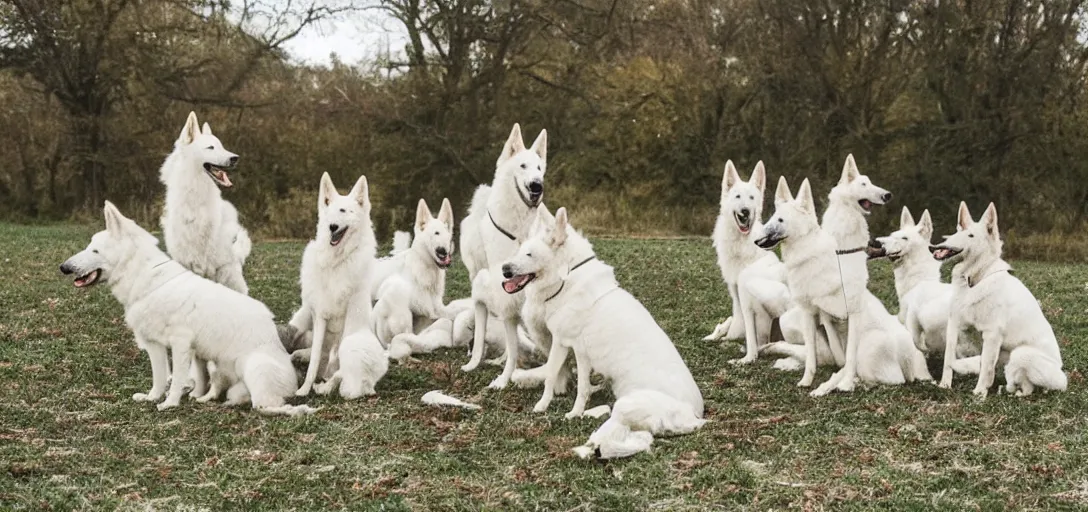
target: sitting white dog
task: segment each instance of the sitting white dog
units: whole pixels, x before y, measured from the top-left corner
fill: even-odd
[[[227,406],[251,401],[254,409],[262,413],[294,415],[314,412],[307,406],[286,405],[285,398],[293,395],[297,388],[297,377],[289,357],[280,342],[271,312],[259,301],[191,272],[159,250],[156,239],[133,221],[123,216],[112,203],[106,201],[104,211],[107,230],[95,234],[86,249],[68,259],[60,268],[65,275],[76,275],[74,285],[83,288],[105,281],[125,310],[125,322],[132,329],[138,346],[147,352],[151,362],[153,385],[148,393],[137,393],[132,398],[137,401],[157,401],[167,396],[158,406],[159,411],[180,405],[192,358],[196,357],[216,364],[215,378],[228,387]],[[173,374],[169,379],[168,348],[173,356]],[[208,393],[203,400],[214,398]]]
[[[525,290],[526,302],[539,311],[553,338],[546,368],[544,395],[533,410],[544,411],[552,399],[560,370],[570,350],[575,352],[578,379],[576,400],[567,418],[582,416],[590,393],[590,370],[595,370],[608,380],[617,399],[610,418],[590,438],[588,443],[575,451],[585,458],[598,449],[604,458],[626,456],[649,449],[653,434],[680,434],[692,432],[703,425],[703,399],[692,375],[668,336],[639,301],[617,284],[612,267],[596,259],[591,244],[569,225],[566,210],[561,207],[553,220],[542,204],[530,237],[502,267],[504,277],[503,290],[511,294]]]

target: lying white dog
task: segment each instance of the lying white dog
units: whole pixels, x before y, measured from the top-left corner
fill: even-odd
[[[548,359],[544,394],[533,410],[544,412],[552,399],[559,372],[570,350],[575,352],[578,378],[576,400],[567,418],[582,416],[590,393],[590,371],[595,370],[609,381],[616,399],[610,419],[596,431],[578,453],[585,456],[599,449],[603,457],[627,456],[648,449],[652,437],[643,431],[653,434],[681,434],[690,432],[703,425],[703,398],[689,370],[669,338],[641,303],[618,285],[612,267],[596,259],[590,242],[569,226],[565,208],[558,209],[552,226],[546,209],[541,204],[534,233],[503,266],[505,292],[513,294],[524,289],[526,303],[539,310],[553,338]]]
[[[961,255],[962,261],[954,268],[953,292],[947,329],[944,365],[940,386],[947,389],[951,386],[954,366],[962,367],[961,374],[977,368],[980,374],[973,393],[984,400],[993,383],[998,362],[1004,355],[1007,359],[1005,366],[1006,390],[1020,396],[1030,395],[1035,387],[1063,391],[1067,389],[1067,377],[1063,371],[1060,350],[1051,326],[1043,314],[1039,303],[1022,282],[1011,274],[1011,267],[1001,258],[1002,242],[999,234],[996,207],[991,202],[979,222],[973,220],[966,204],[961,202],[956,233],[932,249],[934,258],[942,261]],[[981,356],[956,360],[957,341],[961,330],[972,326],[981,331],[983,340]]]
[[[375,394],[375,385],[388,371],[389,357],[377,338],[369,329],[363,328],[343,337],[338,347],[339,367],[326,382],[316,384],[313,391],[320,395],[327,395],[339,389],[341,397],[348,400]]]
[[[227,386],[228,406],[251,401],[254,409],[262,413],[292,415],[314,412],[310,407],[286,405],[285,400],[297,389],[297,377],[288,355],[280,343],[271,312],[259,301],[192,273],[157,248],[157,240],[133,221],[124,217],[108,200],[104,209],[106,229],[94,235],[88,247],[61,265],[63,274],[75,275],[75,286],[83,288],[105,281],[125,310],[125,322],[132,329],[138,346],[147,352],[151,362],[153,383],[150,392],[132,395],[135,401],[159,401],[166,394],[166,399],[157,406],[159,411],[178,406],[182,397],[192,357],[216,363],[216,377]],[[168,349],[173,355],[173,373],[169,379]],[[214,398],[205,394],[204,401]]]

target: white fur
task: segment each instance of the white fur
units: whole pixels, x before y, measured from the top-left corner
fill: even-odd
[[[321,179],[316,236],[307,246],[303,254],[300,279],[302,294],[302,304],[289,323],[300,332],[313,331],[313,343],[309,350],[296,351],[295,356],[308,362],[306,378],[296,394],[303,396],[308,395],[317,378],[320,368],[324,367],[323,375],[330,376],[337,370],[338,345],[343,335],[370,328],[371,306],[369,280],[376,250],[376,243],[370,218],[371,205],[366,177],[361,176],[349,194],[340,196],[328,174],[324,173]],[[339,233],[343,229],[341,239],[333,246],[333,228]]]
[[[835,252],[841,243],[817,224],[810,186],[806,179],[795,201],[782,178],[776,196],[776,212],[764,227],[766,247],[780,240],[792,298],[801,310],[786,313],[781,320],[784,333],[798,332],[804,344],[803,353],[794,345],[780,342],[767,347],[771,351],[803,358],[806,369],[799,386],[811,386],[821,347],[817,332],[817,319],[823,324],[828,335],[828,350],[834,361],[845,366],[812,394],[819,397],[833,389],[852,390],[856,376],[865,381],[884,384],[900,384],[918,379],[929,380],[923,355],[915,349],[905,329],[866,288],[867,270],[850,267],[858,262],[841,261],[849,255],[839,256]],[[838,322],[848,321],[847,337],[853,339],[853,346],[848,342],[845,355],[837,340],[841,337]],[[860,265],[865,266],[865,255],[862,251]],[[866,224],[853,223],[855,229]],[[862,235],[867,242],[867,227]]]
[[[777,258],[773,253],[761,250],[754,242],[758,238],[752,234],[761,231],[762,207],[766,182],[766,172],[762,162],[758,162],[748,182],[741,180],[732,161],[728,161],[724,172],[720,204],[720,213],[717,219],[713,235],[713,241],[722,275],[731,299],[732,315],[716,327],[714,333],[703,339],[732,339],[744,337],[746,341],[746,352],[744,357],[733,362],[744,364],[755,361],[758,355],[757,335],[748,336],[738,288],[741,271],[757,263],[761,267],[769,267],[777,263]]]
[[[364,328],[343,337],[339,345],[339,367],[327,381],[314,386],[315,394],[326,395],[338,389],[342,398],[350,400],[375,394],[375,386],[388,370],[389,358],[373,332]]]
[[[1001,258],[1002,242],[998,228],[996,207],[991,202],[979,222],[974,222],[965,203],[960,204],[957,232],[935,248],[934,256],[946,259],[957,254],[963,259],[954,269],[953,292],[947,329],[944,365],[940,386],[946,388],[951,387],[954,364],[973,364],[979,368],[978,382],[973,392],[979,399],[984,399],[993,383],[998,362],[1004,354],[1008,360],[1005,366],[1006,389],[1018,396],[1030,395],[1035,387],[1063,391],[1067,388],[1067,377],[1063,371],[1059,347],[1051,326],[1045,317],[1038,302],[1022,282],[1011,274],[1011,267]],[[982,356],[956,361],[956,348],[960,330],[972,326],[983,334]]]
[[[238,159],[238,155],[226,150],[206,122],[201,130],[195,112],[190,112],[185,125],[160,171],[160,180],[166,187],[165,207],[161,221],[166,249],[173,259],[194,273],[247,295],[248,288],[243,275],[243,265],[251,250],[251,242],[247,232],[239,223],[237,211],[232,204],[222,198],[220,187],[210,173],[212,168],[226,176]],[[222,391],[214,386],[207,388],[208,377],[203,360],[196,356],[191,373],[194,382],[192,396],[201,397],[207,393],[212,395],[205,400],[217,398]]]
[[[132,329],[138,346],[147,352],[151,361],[153,385],[150,392],[132,395],[136,401],[157,401],[166,397],[158,406],[159,411],[178,406],[183,395],[187,372],[194,356],[216,364],[216,376],[228,389],[228,405],[251,401],[254,409],[265,413],[291,415],[313,412],[310,407],[286,405],[285,400],[297,389],[297,379],[289,357],[279,341],[272,313],[258,301],[189,271],[157,248],[157,240],[134,222],[124,217],[108,200],[105,206],[106,230],[94,235],[89,246],[62,264],[63,272],[77,275],[77,285],[87,286],[99,282],[108,282],[113,294],[124,307],[126,324]],[[173,355],[172,378],[167,353],[168,349]]]
[[[397,335],[416,332],[416,326],[428,326],[440,318],[447,318],[443,302],[446,269],[452,261],[453,249],[452,239],[453,221],[452,208],[448,200],[444,199],[438,217],[432,215],[425,201],[420,199],[413,231],[415,235],[409,250],[402,252],[400,270],[384,282],[378,290],[373,318],[375,332],[384,346],[388,346]],[[411,345],[402,345],[395,350],[402,358],[412,354]]]
[[[567,224],[566,210],[561,208],[550,227],[546,208],[540,206],[541,220],[534,234],[502,268],[509,277],[504,285],[507,292],[516,293],[523,288],[527,306],[537,305],[552,336],[543,396],[535,407],[535,411],[545,411],[553,396],[560,370],[570,350],[574,350],[578,375],[576,400],[567,418],[582,417],[590,392],[590,371],[595,370],[608,380],[616,399],[611,416],[582,450],[599,448],[603,456],[626,456],[649,448],[648,434],[679,434],[691,432],[703,425],[703,398],[694,380],[672,342],[641,303],[618,285],[611,266],[593,258],[572,271],[571,269],[594,254],[590,243]]]
[[[520,342],[517,326],[520,318],[522,296],[503,294],[499,288],[500,272],[498,265],[517,250],[519,243],[525,239],[536,208],[542,199],[547,152],[547,134],[543,129],[530,148],[525,148],[519,125],[515,124],[497,161],[494,180],[491,186],[480,186],[474,194],[468,214],[461,224],[461,254],[473,285],[474,310],[473,321],[475,329],[472,357],[462,368],[466,372],[475,369],[481,362],[488,331],[488,316],[494,316],[501,320],[505,332],[506,362],[502,373],[489,386],[498,390],[507,386],[516,368]],[[514,236],[513,241],[501,232],[499,228]],[[533,189],[540,193],[534,197]]]

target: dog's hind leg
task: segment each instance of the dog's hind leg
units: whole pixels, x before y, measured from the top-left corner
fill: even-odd
[[[200,358],[194,356],[190,371],[190,376],[192,380],[192,389],[189,394],[189,397],[194,399],[202,396],[208,391],[209,373],[207,362]]]
[[[310,392],[315,382],[323,355],[323,346],[325,342],[327,325],[327,321],[319,315],[315,315],[314,322],[314,336],[313,345],[311,348],[311,355],[303,385],[295,392],[296,396],[307,396]]]
[[[461,367],[462,371],[468,372],[477,368],[482,361],[486,346],[486,339],[488,320],[488,311],[486,305],[481,301],[476,301],[474,307],[475,325],[473,335],[473,341],[470,361]]]
[[[738,287],[737,283],[729,283],[727,286],[731,300],[732,316],[733,320],[724,334],[725,340],[741,339],[745,338],[746,323],[743,314],[738,314],[741,308]]]
[[[250,394],[248,389],[244,382],[238,381],[227,390],[227,400],[221,405],[228,407],[240,405],[250,402]]]
[[[154,402],[160,400],[163,396],[167,389],[169,381],[169,358],[167,350],[165,346],[157,343],[149,343],[140,339],[139,344],[146,352],[150,360],[152,372],[152,386],[148,393],[137,393],[132,396],[133,401],[147,401]]]
[[[175,339],[182,341],[175,341],[170,344],[173,355],[173,371],[172,380],[166,400],[157,406],[159,411],[178,406],[183,395],[185,387],[184,383],[186,377],[189,372],[192,361],[191,338],[187,336],[179,336]]]
[[[506,361],[502,374],[490,383],[488,387],[492,389],[503,389],[509,384],[511,376],[516,368],[517,364],[519,349],[519,339],[517,329],[518,321],[516,317],[512,317],[503,319],[506,336]]]
[[[994,329],[983,331],[983,347],[978,381],[972,393],[979,399],[985,399],[989,389],[993,384],[997,365],[1000,354],[1001,343],[1004,336],[1002,331]]]
[[[338,388],[342,380],[342,372],[336,371],[327,381],[314,385],[314,392],[319,395],[327,395],[329,394]]]
[[[847,356],[838,330],[833,318],[825,312],[819,312],[820,323],[824,328],[829,349],[834,359],[836,365],[841,367],[846,364]],[[848,328],[848,341],[849,339],[849,326]]]
[[[848,327],[846,349],[846,358],[842,376],[836,387],[840,391],[849,392],[854,390],[857,377],[858,353],[858,349],[861,342],[861,332],[862,326],[861,317],[861,313],[856,313],[848,317]]]

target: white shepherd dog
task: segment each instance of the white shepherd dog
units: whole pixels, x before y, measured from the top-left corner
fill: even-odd
[[[133,400],[154,402],[166,397],[157,407],[162,410],[180,405],[192,357],[216,363],[216,378],[227,386],[228,406],[252,401],[253,408],[263,413],[293,415],[314,412],[310,407],[287,405],[284,400],[297,390],[297,377],[288,355],[279,341],[272,313],[259,301],[193,273],[158,249],[156,239],[130,219],[125,218],[108,200],[104,209],[106,229],[94,235],[88,247],[61,265],[63,274],[76,276],[74,285],[82,288],[106,281],[125,310],[125,322],[133,331],[137,345],[147,352],[151,362],[153,383],[149,392],[133,394]],[[173,376],[169,377],[168,349],[173,355]],[[214,398],[206,395],[200,399],[206,401]]]
[[[475,369],[482,360],[488,335],[489,315],[493,315],[502,321],[506,342],[504,371],[489,386],[498,389],[505,388],[514,372],[518,359],[520,340],[518,329],[522,297],[500,293],[501,278],[498,265],[515,253],[520,243],[527,237],[530,225],[543,198],[547,151],[547,132],[542,130],[530,148],[526,150],[519,125],[515,124],[496,163],[495,177],[491,186],[480,186],[474,194],[468,214],[461,224],[461,241],[462,257],[472,282],[473,313],[475,329],[471,360],[461,368],[466,372]]]
[[[378,291],[373,313],[374,331],[383,345],[389,346],[395,336],[405,333],[413,333],[428,326],[440,318],[446,318],[444,298],[446,271],[452,263],[454,218],[451,203],[444,198],[437,218],[433,216],[425,200],[419,199],[414,227],[414,237],[408,250],[401,253],[399,269],[385,280]],[[412,346],[402,342],[397,344],[393,359],[402,359],[412,354]]]
[[[305,380],[297,393],[300,397],[309,394],[318,376],[319,368],[324,367],[323,375],[330,378],[337,368],[338,346],[343,335],[370,328],[371,307],[369,280],[376,253],[376,242],[370,218],[371,205],[366,177],[361,175],[348,195],[340,195],[328,174],[323,173],[320,184],[316,237],[307,245],[302,258],[300,281],[302,292],[302,304],[289,323],[300,333],[313,330],[312,347],[294,352],[297,358],[309,362]]]
[[[713,241],[723,279],[730,294],[732,311],[731,316],[717,326],[712,334],[703,339],[709,340],[722,338],[733,339],[744,337],[754,345],[747,345],[744,359],[738,362],[751,362],[757,358],[756,336],[746,337],[744,319],[738,288],[739,276],[742,270],[763,259],[769,259],[763,264],[771,264],[771,258],[777,262],[777,258],[773,253],[761,250],[754,243],[753,231],[758,233],[761,228],[762,211],[766,182],[766,172],[762,161],[758,162],[748,182],[742,181],[731,159],[726,163],[721,190],[720,209],[713,235]]]
[[[704,425],[702,396],[689,370],[669,338],[641,303],[617,284],[612,267],[596,259],[590,242],[569,226],[566,209],[559,208],[552,226],[546,208],[540,206],[540,218],[534,233],[502,268],[508,277],[504,284],[505,292],[515,294],[525,288],[526,307],[538,310],[553,338],[548,359],[544,394],[533,410],[544,411],[550,403],[560,370],[571,348],[575,354],[578,376],[576,401],[567,418],[582,416],[590,393],[590,371],[595,370],[609,381],[616,399],[610,418],[576,452],[585,458],[597,451],[605,458],[628,456],[649,449],[653,434],[682,434],[691,432]]]
[[[243,265],[251,250],[251,242],[246,230],[240,226],[236,209],[221,196],[220,187],[232,187],[227,171],[233,169],[240,157],[225,148],[206,122],[200,129],[195,112],[191,112],[175,144],[174,151],[168,156],[160,170],[160,180],[166,187],[165,209],[160,221],[167,251],[173,259],[195,273],[244,294],[248,294],[248,288],[243,275]],[[208,389],[204,362],[195,356],[192,375],[194,381],[192,396],[199,397],[208,392],[215,399],[222,391],[214,386]]]
[[[805,372],[798,386],[811,387],[817,364],[817,318],[822,319],[829,333],[834,333],[835,325],[827,320],[848,320],[851,337],[858,339],[853,358],[859,362],[853,371],[864,381],[883,384],[901,384],[908,381],[930,379],[923,355],[915,349],[905,329],[865,287],[866,273],[840,271],[835,239],[821,227],[817,220],[810,184],[805,179],[795,200],[791,194],[784,178],[779,181],[775,202],[776,211],[764,226],[762,236],[757,243],[767,249],[782,243],[782,253],[792,298],[801,312],[796,316],[804,343]],[[846,367],[813,392],[813,396],[821,396],[835,387],[846,390],[853,389],[854,377],[845,378]]]
[[[871,259],[886,258],[892,263],[899,306],[899,320],[906,326],[917,348],[926,353],[944,353],[946,330],[953,289],[952,284],[940,282],[941,262],[933,258],[930,250],[933,225],[929,211],[925,209],[916,223],[908,208],[904,207],[901,214],[900,229],[885,237],[877,237],[869,254]],[[978,349],[969,343],[960,343],[957,350],[958,357],[978,355]]]
[[[953,292],[946,334],[944,365],[940,386],[947,389],[951,386],[954,366],[980,373],[973,393],[983,400],[993,383],[998,359],[1005,359],[1006,390],[1020,396],[1030,395],[1036,386],[1049,390],[1066,391],[1067,382],[1056,337],[1037,300],[1022,282],[1012,275],[1010,266],[1001,258],[1002,242],[999,232],[996,207],[991,202],[978,223],[973,220],[966,204],[961,202],[958,214],[957,232],[932,249],[934,258],[942,261],[961,255],[962,261],[954,268]],[[974,327],[980,331],[983,339],[981,356],[956,360],[957,338],[965,327]]]

